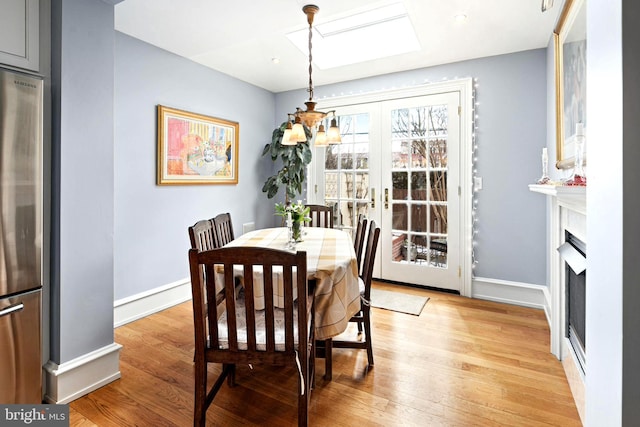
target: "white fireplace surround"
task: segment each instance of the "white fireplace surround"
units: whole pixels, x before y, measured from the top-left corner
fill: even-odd
[[[586,187],[574,186],[530,185],[529,190],[547,195],[549,200],[548,207],[548,238],[549,244],[548,253],[549,271],[550,319],[549,317],[551,352],[562,362],[580,417],[584,420],[584,407],[585,387],[584,374],[578,366],[577,360],[565,333],[566,324],[565,287],[565,263],[556,249],[565,242],[565,230],[570,232],[588,245],[586,225]],[[588,370],[588,353],[585,362]]]

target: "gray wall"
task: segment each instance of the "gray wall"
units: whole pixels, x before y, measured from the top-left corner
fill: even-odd
[[[270,159],[261,157],[263,146],[270,141],[274,123],[274,97],[272,93],[217,72],[121,33],[115,32],[115,181],[114,276],[115,300],[188,278],[187,251],[189,247],[187,228],[198,220],[211,218],[221,212],[231,212],[236,235],[242,234],[242,223],[255,222],[257,228],[273,224],[273,203],[260,191],[273,166]],[[239,185],[156,186],[156,108],[157,104],[240,122]]]
[[[543,197],[528,190],[528,184],[534,183],[541,175],[540,160],[542,149],[547,143],[547,104],[546,49],[535,50],[456,63],[330,85],[315,87],[315,95],[318,100],[335,96],[363,93],[464,77],[477,79],[476,98],[477,104],[477,174],[483,178],[484,187],[477,195],[478,229],[476,255],[478,263],[474,273],[477,277],[546,285],[546,203]],[[308,96],[305,89],[276,94],[276,117],[282,119],[297,106],[302,106]]]
[[[50,359],[57,363],[65,362],[113,343],[113,261],[114,189],[113,182],[114,160],[113,127],[113,69],[113,7],[99,0],[57,0],[52,2],[52,121],[51,272]]]

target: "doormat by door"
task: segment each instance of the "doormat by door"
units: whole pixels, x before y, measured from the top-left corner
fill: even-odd
[[[427,302],[429,298],[420,296],[406,294],[398,292],[382,290],[371,288],[371,306],[378,308],[405,313],[418,316]]]

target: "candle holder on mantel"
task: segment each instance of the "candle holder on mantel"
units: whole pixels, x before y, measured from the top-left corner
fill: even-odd
[[[537,184],[547,184],[550,182],[550,178],[548,175],[548,156],[547,149],[545,146],[542,151],[542,174],[541,178],[537,181]]]
[[[573,173],[570,179],[566,183],[566,185],[573,186],[586,186],[587,182],[586,175],[583,167],[584,153],[585,136],[583,123],[577,123],[576,128],[575,144],[574,165]]]

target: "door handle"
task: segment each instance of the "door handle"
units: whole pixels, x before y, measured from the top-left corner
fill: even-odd
[[[385,209],[388,209],[389,191],[388,188],[385,188]]]
[[[372,188],[371,191],[371,208],[374,209],[375,207],[375,188]]]
[[[0,317],[2,317],[21,310],[25,307],[23,303],[19,303],[19,304],[14,305],[2,310],[0,310]]]

